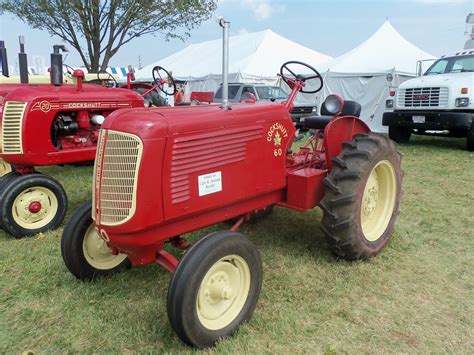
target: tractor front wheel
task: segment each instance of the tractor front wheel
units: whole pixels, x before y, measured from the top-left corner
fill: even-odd
[[[210,234],[193,245],[180,262],[170,283],[167,300],[168,317],[172,326],[180,338],[185,342],[193,346],[204,348],[211,346],[219,339],[232,335],[242,323],[250,319],[258,300],[262,282],[262,269],[260,257],[255,245],[249,240],[238,233],[225,231]]]
[[[356,136],[352,142],[344,142],[342,150],[338,157],[333,159],[333,168],[325,179],[325,194],[320,206],[324,212],[321,227],[333,252],[347,260],[366,259],[376,255],[387,243],[394,226],[402,193],[401,186],[402,181],[401,156],[391,140],[382,135],[371,133]]]
[[[60,184],[54,178],[40,174],[15,175],[12,172],[4,177],[11,176],[2,186],[0,193],[0,220],[4,230],[18,238],[32,235],[59,227],[65,215],[68,203],[66,193]]]
[[[13,171],[13,167],[8,163],[2,159],[0,157],[0,178]]]
[[[99,276],[104,276],[119,272],[131,266],[130,262],[126,254],[114,254],[105,241],[100,237],[92,219],[92,203],[89,201],[77,209],[65,227],[61,240],[61,253],[66,266],[73,275],[82,280],[91,280]]]

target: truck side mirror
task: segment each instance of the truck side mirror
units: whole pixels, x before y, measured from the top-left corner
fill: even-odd
[[[416,76],[418,77],[422,76],[423,72],[422,74],[422,61],[417,61],[416,68]]]

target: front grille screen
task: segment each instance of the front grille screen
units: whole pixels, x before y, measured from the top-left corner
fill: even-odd
[[[4,107],[2,121],[1,139],[2,145],[2,152],[5,154],[23,154],[22,137],[22,128],[23,118],[27,103],[25,102],[21,102],[7,101]]]
[[[448,102],[448,88],[440,87],[427,87],[423,88],[414,88],[400,89],[397,100],[397,105],[400,107],[422,107],[426,108],[435,107],[443,107],[447,106]]]
[[[130,219],[135,212],[136,201],[137,178],[143,147],[141,140],[135,135],[108,130],[100,136],[102,141],[105,136],[105,144],[99,141],[96,168],[96,174],[100,174],[100,179],[95,181],[96,187],[98,183],[100,188],[96,188],[96,192],[100,197],[99,201],[100,223],[106,225],[118,225],[123,223]]]

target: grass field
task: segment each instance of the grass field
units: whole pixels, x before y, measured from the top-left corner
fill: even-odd
[[[210,353],[285,353],[306,352],[329,353],[431,352],[470,353],[474,352],[474,153],[466,152],[464,139],[422,138],[413,137],[409,145],[401,147],[405,177],[401,212],[389,245],[379,256],[367,262],[348,262],[338,259],[328,250],[319,227],[321,212],[319,208],[303,213],[280,209],[258,224],[245,225],[240,229],[258,245],[264,264],[264,282],[261,296],[252,320],[240,329],[234,337],[220,342]],[[166,297],[170,275],[158,266],[137,268],[113,277],[86,284],[77,280],[64,267],[59,248],[61,229],[31,238],[17,240],[0,231],[0,353],[17,353],[28,350],[38,353],[78,352],[115,353],[140,352],[180,352],[193,350],[181,343],[170,327],[166,313]],[[56,176],[64,185],[71,200],[67,220],[76,208],[90,197],[91,168],[53,167],[43,171]],[[189,237],[194,238],[226,227],[219,224],[194,233]]]

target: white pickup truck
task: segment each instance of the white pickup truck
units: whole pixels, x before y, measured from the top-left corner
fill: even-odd
[[[460,51],[453,56],[446,56],[439,59],[421,76],[402,83],[398,88],[394,98],[387,99],[386,108],[393,108],[394,112],[386,112],[383,116],[383,125],[389,127],[389,135],[392,140],[401,143],[408,142],[411,134],[442,135],[467,138],[467,149],[474,152],[474,49]]]

